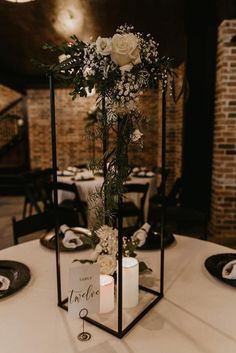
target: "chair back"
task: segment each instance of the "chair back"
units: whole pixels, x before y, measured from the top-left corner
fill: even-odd
[[[149,186],[149,183],[143,184],[133,183],[129,183],[125,185],[125,194],[131,193],[135,193],[142,194],[141,196],[140,203],[140,209],[142,209],[143,210],[147,194]],[[125,196],[124,197],[125,199]]]
[[[81,202],[81,200],[75,183],[69,183],[61,182],[57,182],[56,184],[56,188],[57,190],[61,190],[72,193],[74,196],[73,200],[75,200],[79,202]],[[49,201],[50,199],[50,204],[53,205],[53,196],[54,184],[55,183],[51,182],[46,185],[46,186],[48,197]]]
[[[39,169],[38,169],[26,174],[23,179],[24,188],[25,194],[25,199],[23,213],[23,218],[26,217],[27,209],[27,205],[31,206],[30,207],[30,210],[29,215],[33,214],[32,213],[32,209],[34,208],[37,213],[43,212],[42,211],[40,204],[41,201],[43,203],[44,209],[47,201],[47,194],[45,190],[45,184],[51,180],[52,176],[52,168],[48,168],[43,170]]]
[[[61,190],[72,193],[74,197],[69,199],[65,199],[59,204],[59,208],[63,209],[67,209],[67,208],[75,210],[77,213],[81,215],[83,223],[82,225],[86,227],[87,227],[87,222],[86,207],[85,202],[82,202],[77,187],[75,183],[71,183],[57,182],[56,186],[57,190]],[[54,183],[50,182],[47,186],[47,190],[49,201],[50,208],[52,209],[54,204],[53,201],[53,197]],[[78,225],[80,224],[79,217],[78,219]]]
[[[71,227],[77,226],[77,217],[76,213],[71,210],[64,210],[58,209],[57,216],[54,210],[44,212],[30,216],[18,221],[13,216],[12,220],[14,244],[18,244],[18,238],[43,230],[49,230],[55,227],[56,221],[57,219],[59,225],[66,224]]]
[[[44,230],[42,229],[48,230],[53,227],[54,218],[52,217],[47,213],[40,213],[25,218],[21,220],[17,221],[16,220],[14,216],[12,219],[13,230],[14,244],[18,244],[18,238],[19,238],[26,235],[34,233],[37,231]]]
[[[88,163],[83,163],[75,165],[76,169],[77,168],[85,169],[88,168]]]

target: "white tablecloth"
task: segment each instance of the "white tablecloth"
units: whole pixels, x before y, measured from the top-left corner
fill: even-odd
[[[82,324],[80,320],[73,320],[69,318],[67,312],[57,307],[55,256],[54,252],[41,246],[37,240],[26,243],[0,251],[0,259],[20,261],[28,265],[31,271],[31,279],[28,285],[17,293],[4,299],[0,299],[0,353],[7,353],[110,353],[141,353],[145,352],[154,353],[236,353],[236,337],[235,330],[236,326],[235,303],[236,288],[227,285],[213,278],[206,270],[204,266],[205,259],[212,254],[234,252],[232,249],[199,240],[181,236],[176,236],[176,243],[171,245],[165,252],[165,297],[121,340],[85,322],[85,329],[92,334],[92,340],[83,343],[77,340],[77,335],[82,331]],[[62,278],[67,277],[68,265],[75,258],[88,256],[87,252],[72,253],[61,253]],[[149,262],[155,273],[159,265],[159,251],[139,252],[139,257]],[[66,283],[63,282],[63,292],[66,292]]]
[[[58,181],[69,183],[75,183],[77,187],[81,200],[87,202],[89,195],[100,189],[102,185],[104,178],[96,176],[94,180],[90,180],[74,181],[69,177],[58,176]],[[149,203],[149,199],[155,194],[157,189],[156,184],[156,177],[148,177],[150,178],[144,177],[144,178],[132,176],[130,180],[126,183],[131,183],[144,184],[149,183],[149,187],[144,207],[144,217],[146,222],[148,217]],[[61,203],[64,199],[72,197],[71,193],[65,191],[59,190],[58,193],[58,202]],[[131,193],[133,194],[129,194],[129,197],[138,207],[140,203],[140,194],[136,193]],[[91,213],[90,218],[93,219],[93,215]],[[132,225],[127,221],[126,219],[127,225]],[[89,222],[90,224],[90,219]]]

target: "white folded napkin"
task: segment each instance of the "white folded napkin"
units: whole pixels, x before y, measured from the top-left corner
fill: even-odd
[[[138,171],[138,176],[146,176],[146,172],[144,171],[140,171],[139,173]]]
[[[155,175],[155,173],[151,171],[147,171],[149,172],[146,172],[146,176],[151,177]]]
[[[149,232],[151,226],[148,223],[144,223],[141,228],[136,231],[133,235],[132,238],[133,240],[137,240],[139,241],[138,246],[139,247],[143,246],[145,244],[148,233],[148,230]]]
[[[0,275],[0,291],[3,291],[8,289],[10,285],[10,281],[7,277]]]
[[[141,170],[137,167],[134,167],[132,170],[133,173],[136,173],[140,171]]]
[[[74,179],[75,180],[82,180],[93,179],[94,177],[94,175],[92,171],[86,170],[88,171],[85,171],[77,173]]]
[[[78,234],[75,234],[68,226],[64,224],[65,225],[61,225],[60,230],[64,235],[63,240],[62,238],[62,242],[64,246],[64,247],[69,248],[75,248],[79,246],[83,245],[83,243]]]
[[[77,167],[70,166],[66,169],[69,171],[75,173],[79,170],[78,169]]]
[[[222,272],[222,277],[228,279],[236,279],[236,260],[233,260],[229,262],[223,267]]]

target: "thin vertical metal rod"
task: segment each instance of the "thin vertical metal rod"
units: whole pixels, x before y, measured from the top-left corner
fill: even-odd
[[[162,86],[162,183],[163,187],[161,191],[162,195],[161,196],[162,201],[161,214],[161,251],[160,272],[160,292],[162,296],[164,292],[164,236],[165,228],[164,230],[165,220],[165,214],[166,202],[165,198],[166,190],[166,172],[165,174],[166,166],[166,87],[163,81]]]
[[[123,283],[122,262],[123,238],[122,240],[123,226],[123,219],[121,213],[122,202],[122,198],[120,196],[118,204],[118,281],[117,279],[118,290],[117,294],[118,294],[117,302],[118,308],[118,335],[122,335],[122,320],[123,322],[122,309],[123,303],[122,299]]]
[[[105,218],[105,224],[109,224],[109,218],[107,215],[107,162],[108,142],[108,137],[107,118],[106,106],[105,95],[105,91],[102,96],[102,105],[103,125],[103,166],[104,186],[104,198]]]
[[[58,204],[57,181],[57,160],[56,137],[56,128],[55,105],[55,97],[54,82],[54,78],[51,73],[49,77],[50,97],[50,103],[51,125],[51,135],[52,155],[53,177],[53,200],[55,223],[55,230],[56,252],[56,263],[57,283],[57,287],[58,305],[60,305],[62,300],[61,293],[61,283],[60,264],[60,260],[59,237],[59,225],[58,208]]]
[[[123,312],[122,308],[123,304],[123,273],[122,268],[123,246],[123,238],[122,240],[123,232],[123,219],[121,210],[122,208],[122,196],[119,196],[118,203],[118,278],[117,282],[118,288],[118,302],[117,300],[118,308],[118,336],[122,336],[122,332],[123,324],[122,326],[123,316]],[[121,165],[121,161],[120,157],[123,153],[124,145],[120,145],[118,142],[118,136],[123,133],[122,132],[122,121],[120,117],[118,117],[117,126],[117,149],[118,173],[120,173],[122,167]]]

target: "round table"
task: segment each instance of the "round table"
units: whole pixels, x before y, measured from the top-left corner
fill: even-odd
[[[56,265],[54,251],[45,248],[36,240],[17,245],[0,251],[0,259],[19,261],[27,265],[31,272],[31,279],[28,285],[13,295],[0,300],[0,351],[4,353],[72,353],[82,352],[87,353],[137,353],[141,352],[182,353],[225,353],[236,353],[236,340],[235,329],[236,325],[235,304],[236,289],[213,278],[204,267],[204,260],[212,254],[236,252],[234,250],[208,242],[184,236],[175,236],[177,241],[165,250],[165,297],[121,340],[85,322],[85,329],[92,334],[92,339],[87,342],[78,342],[77,335],[82,331],[82,323],[80,319],[74,320],[68,317],[67,312],[57,307],[56,280]],[[62,277],[66,277],[69,265],[74,258],[88,258],[88,250],[75,253],[61,253],[61,259]],[[139,251],[138,257],[151,264],[154,271],[159,262],[160,251]],[[66,294],[66,283],[63,283],[63,294]]]

